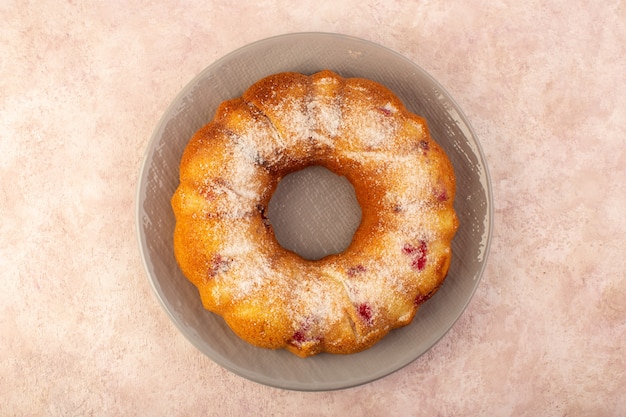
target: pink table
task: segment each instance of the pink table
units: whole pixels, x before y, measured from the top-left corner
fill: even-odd
[[[622,2],[554,2],[535,0],[498,5],[484,0],[457,2],[339,2],[298,5],[291,1],[261,2],[251,5],[227,2],[57,2],[45,0],[29,7],[13,4],[0,6],[0,142],[0,263],[3,286],[0,297],[0,410],[7,415],[131,415],[230,416],[405,415],[626,416],[626,56],[626,8]],[[220,368],[195,349],[174,327],[152,293],[137,250],[133,208],[140,164],[153,128],[174,96],[201,70],[231,50],[268,36],[301,31],[337,32],[375,41],[408,57],[436,77],[460,104],[475,129],[488,159],[494,188],[495,227],[487,271],[469,307],[451,331],[433,349],[407,367],[379,381],[343,391],[307,393],[280,390],[253,383]]]

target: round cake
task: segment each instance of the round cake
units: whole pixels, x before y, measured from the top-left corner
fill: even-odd
[[[447,274],[451,260],[451,242],[459,224],[453,208],[455,181],[452,165],[441,147],[431,138],[425,120],[409,112],[392,92],[376,82],[360,78],[345,78],[327,70],[309,76],[297,73],[274,74],[255,83],[239,98],[221,103],[213,120],[196,133],[185,148],[180,165],[180,183],[171,200],[176,219],[174,238],[175,256],[184,275],[198,288],[204,307],[223,317],[235,334],[253,345],[273,349],[285,349],[303,358],[323,352],[348,354],[370,348],[391,330],[411,323],[419,307],[437,291]],[[312,165],[323,166],[352,182],[363,217],[347,250],[312,262],[279,246],[267,215],[268,203],[279,181],[286,175]]]

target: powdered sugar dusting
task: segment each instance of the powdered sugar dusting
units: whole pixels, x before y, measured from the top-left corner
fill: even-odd
[[[268,285],[268,277],[273,274],[269,261],[263,256],[259,255],[262,250],[257,241],[250,239],[252,228],[251,219],[243,219],[239,220],[222,220],[223,227],[218,230],[222,237],[220,244],[216,249],[216,256],[228,263],[228,267],[214,277],[216,287],[222,292],[221,297],[227,292],[231,301],[236,301],[251,295]]]
[[[390,115],[396,114],[398,111],[398,109],[389,102],[388,102],[382,107],[382,111],[383,110]]]
[[[201,192],[209,200],[205,208],[205,215],[208,217],[221,216],[219,217],[239,218],[249,216],[255,207],[258,197],[263,185],[259,182],[255,167],[249,163],[242,160],[231,166],[225,166],[223,172],[230,175],[228,182],[214,179],[216,178],[205,178],[202,183]]]
[[[286,147],[293,147],[298,146],[315,135],[312,121],[306,105],[301,98],[296,99],[291,97],[280,101],[279,104],[272,108],[272,113],[276,116],[271,120],[277,127],[284,141]]]
[[[360,137],[367,149],[378,149],[387,141],[394,136],[394,134],[397,128],[397,124],[395,120],[384,116],[383,114],[374,110],[369,110],[363,119],[361,123],[356,124],[355,129],[356,136]]]
[[[425,202],[425,196],[433,187],[432,179],[427,176],[428,172],[414,155],[404,158],[398,158],[393,161],[392,165],[389,169],[391,175],[395,177],[403,176],[411,181],[400,181],[393,187],[387,188],[385,197],[388,203],[392,205],[396,211],[409,211],[417,213],[421,213],[426,209]]]
[[[229,279],[227,282],[230,287],[233,302],[250,296],[256,292],[266,289],[265,287],[268,285],[267,275],[272,273],[267,262],[259,262],[248,266],[243,262],[241,262],[233,268],[233,273],[237,273],[237,279]]]
[[[327,140],[336,137],[339,133],[342,119],[341,114],[341,108],[337,100],[333,100],[330,102],[326,102],[314,98],[308,103],[307,107],[308,111],[312,118],[311,122],[314,130],[316,139],[329,144],[332,145],[332,141]]]
[[[235,145],[238,151],[243,157],[244,162],[254,166],[278,163],[282,157],[287,145],[284,139],[278,134],[273,126],[267,121],[261,121],[250,118],[245,121],[245,125],[243,129],[243,133],[239,135]]]
[[[319,326],[335,321],[337,316],[337,306],[333,305],[334,298],[328,294],[328,287],[324,280],[316,279],[309,279],[303,281],[296,286],[295,290],[292,294],[295,300],[297,300],[295,305],[299,308],[293,313],[293,326],[296,327],[306,321],[315,322]]]
[[[325,85],[338,84],[339,82],[340,81],[336,78],[332,77],[322,77],[317,80],[317,84],[321,85]]]
[[[411,284],[407,287],[406,283],[414,279],[416,274],[410,268],[409,264],[401,257],[401,247],[398,240],[393,236],[383,237],[377,254],[364,254],[363,264],[357,273],[348,273],[346,267],[340,263],[332,265],[325,273],[342,284],[344,291],[354,309],[365,308],[369,317],[368,322],[375,323],[383,317],[394,321],[400,313],[392,313],[398,310],[398,305],[403,306],[411,293]],[[360,323],[366,327],[357,327],[361,333],[365,331],[368,323]],[[401,313],[405,313],[405,308],[400,308]]]
[[[327,76],[315,80],[319,95],[302,94],[304,84],[293,84],[296,95],[287,90],[282,97],[277,97],[275,86],[268,83],[267,100],[237,108],[245,116],[224,121],[228,145],[219,158],[220,166],[202,167],[198,172],[211,172],[199,184],[198,190],[190,191],[188,185],[179,187],[178,193],[195,193],[188,199],[190,207],[216,222],[216,235],[220,236],[219,244],[211,246],[206,267],[213,286],[213,305],[232,304],[260,293],[290,312],[288,327],[294,332],[289,343],[302,349],[307,344],[317,344],[348,315],[357,340],[384,333],[399,322],[405,323],[415,312],[413,301],[420,292],[422,279],[433,268],[435,256],[449,255],[449,248],[443,248],[439,254],[433,250],[441,239],[431,218],[434,183],[436,179],[426,146],[421,145],[423,127],[394,104],[369,91],[365,84],[350,84],[351,94],[332,95],[341,80],[337,77]],[[281,263],[281,255],[270,247],[261,233],[269,233],[258,219],[260,199],[269,189],[271,167],[294,155],[294,148],[304,158],[320,158],[330,149],[340,160],[356,162],[371,181],[386,192],[376,204],[385,209],[384,229],[381,222],[370,245],[360,247],[360,253],[321,261],[317,264]],[[407,144],[401,154],[397,152],[398,143]],[[451,204],[446,199],[438,204]]]

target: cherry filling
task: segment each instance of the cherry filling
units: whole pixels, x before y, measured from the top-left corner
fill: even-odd
[[[386,116],[390,116],[394,113],[388,108],[384,107],[381,107],[377,109],[384,114]]]
[[[435,194],[437,201],[442,202],[447,201],[449,197],[446,189],[442,187],[443,188],[437,189],[435,190]]]
[[[403,246],[402,251],[403,253],[411,258],[411,267],[421,272],[425,267],[427,259],[427,244],[424,240],[420,240],[418,246],[413,246],[412,244],[408,243]]]
[[[363,303],[358,305],[357,310],[358,313],[361,318],[364,322],[368,324],[372,324],[372,316],[373,318],[372,310],[369,304],[365,303]]]
[[[292,345],[299,347],[306,343],[311,342],[320,342],[322,338],[311,335],[311,324],[309,320],[306,320],[300,327],[297,331],[294,332],[289,342]]]
[[[304,331],[303,330],[299,330],[295,332],[292,337],[292,342],[295,344],[300,345],[304,343],[307,339]]]
[[[211,262],[211,267],[208,273],[209,277],[213,278],[222,273],[227,271],[230,267],[231,260],[224,258],[219,254],[216,254],[213,258]]]
[[[359,265],[352,267],[348,268],[347,271],[347,275],[351,277],[353,277],[366,272],[367,270],[364,266],[359,264]]]

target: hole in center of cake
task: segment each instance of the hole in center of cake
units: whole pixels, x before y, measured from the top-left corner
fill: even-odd
[[[305,259],[317,260],[329,255],[343,252],[350,244],[354,234],[361,222],[361,209],[358,203],[353,186],[345,177],[340,176],[321,166],[311,166],[285,176],[279,183],[269,203],[268,216],[276,237],[281,246],[296,253]]]

